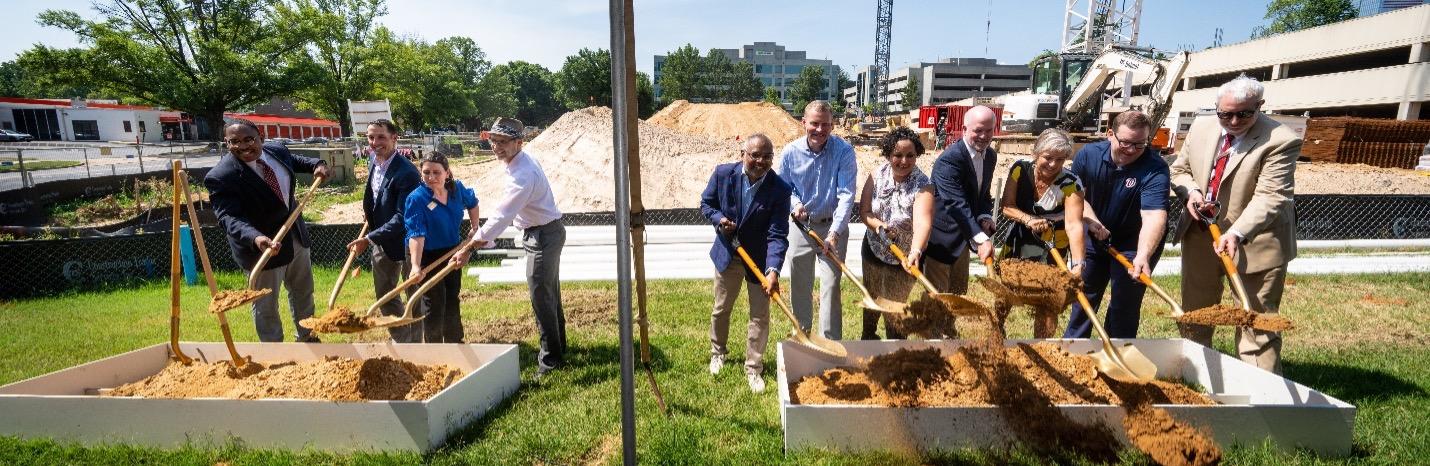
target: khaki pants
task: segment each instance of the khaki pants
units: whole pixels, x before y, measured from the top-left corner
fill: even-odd
[[[965,250],[964,253],[957,258],[953,264],[947,264],[931,257],[926,256],[921,260],[923,272],[930,283],[941,292],[966,295],[968,291],[970,257],[973,253]],[[945,338],[953,339],[958,337],[955,323],[955,330],[949,335],[945,335]]]
[[[1184,309],[1190,311],[1221,303],[1224,271],[1220,261],[1212,249],[1210,233],[1194,225],[1188,231],[1183,242],[1182,282],[1181,287]],[[1280,355],[1282,342],[1280,332],[1271,332],[1238,327],[1237,332],[1237,349],[1239,358],[1243,361],[1274,373],[1281,373]],[[1278,313],[1286,277],[1286,264],[1278,267],[1252,274],[1242,273],[1242,279],[1253,311],[1263,313]],[[1212,345],[1214,327],[1194,324],[1179,324],[1180,333],[1185,338],[1208,347]]]
[[[711,329],[710,334],[712,355],[724,355],[728,353],[727,343],[731,313],[745,278],[746,266],[738,260],[732,260],[725,270],[716,272],[714,283],[714,304],[711,316]],[[751,283],[747,290],[750,318],[747,328],[747,343],[745,362],[746,371],[758,374],[763,371],[763,358],[769,335],[769,298],[758,285]]]

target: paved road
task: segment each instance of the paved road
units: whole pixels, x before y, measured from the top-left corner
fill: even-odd
[[[1301,241],[1302,256],[1291,262],[1289,272],[1295,274],[1430,272],[1430,240],[1405,240],[1359,241]],[[711,279],[714,273],[708,255],[714,231],[707,226],[650,226],[647,235],[646,260],[647,277],[653,279]],[[568,227],[568,241],[562,255],[561,272],[563,281],[616,280],[616,271],[612,264],[615,255],[614,226]],[[468,268],[468,276],[477,277],[480,283],[525,283],[525,262],[524,258],[508,258],[498,267]],[[1424,252],[1364,255],[1360,254],[1338,254],[1316,255],[1314,249],[1353,247],[1367,247],[1372,244],[1391,244],[1399,246],[1424,248]],[[846,264],[856,275],[860,274],[862,261],[859,252],[864,231],[863,224],[852,224]],[[1180,257],[1164,257],[1153,272],[1159,276],[1180,274]],[[986,275],[986,270],[980,263],[971,267],[971,275]],[[788,260],[783,274],[788,277]],[[800,240],[792,236],[791,241]]]

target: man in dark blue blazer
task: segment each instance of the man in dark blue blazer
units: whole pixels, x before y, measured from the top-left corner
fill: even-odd
[[[376,295],[381,296],[391,291],[403,277],[408,276],[410,264],[405,259],[404,238],[406,234],[404,219],[405,199],[421,182],[417,169],[407,158],[411,151],[397,149],[396,144],[400,131],[394,123],[386,119],[378,119],[367,126],[369,177],[364,189],[363,206],[364,217],[370,230],[364,237],[349,243],[348,247],[359,254],[373,246],[371,257],[372,273]],[[397,343],[419,343],[423,341],[423,328],[420,324],[388,328],[390,335]],[[381,312],[385,315],[402,315],[404,307],[400,299],[393,299],[382,305]]]
[[[773,160],[773,144],[764,134],[754,134],[745,139],[741,162],[718,165],[702,195],[701,211],[716,229],[717,236],[709,254],[716,268],[711,334],[711,374],[718,374],[724,363],[731,310],[740,291],[742,279],[752,284],[748,297],[750,312],[745,363],[747,381],[754,392],[762,392],[766,386],[762,377],[763,357],[769,334],[769,295],[778,291],[780,271],[783,265],[788,244],[791,186],[770,170]],[[736,239],[763,273],[769,285],[760,293],[754,292],[753,285],[759,281],[736,252],[734,243]]]
[[[296,173],[309,173],[326,178],[329,174],[327,165],[320,159],[292,155],[286,147],[276,144],[265,145],[256,124],[240,118],[224,126],[224,134],[230,155],[223,157],[204,179],[216,215],[226,234],[234,259],[246,271],[252,270],[265,248],[275,248],[276,252],[257,277],[258,287],[274,290],[253,303],[252,309],[259,339],[264,342],[283,342],[282,324],[277,312],[277,295],[280,282],[286,287],[297,342],[317,342],[317,338],[297,322],[313,315],[313,286],[309,248],[310,240],[304,221],[298,218],[280,244],[272,240],[297,204],[294,196]]]
[[[980,260],[991,257],[994,249],[989,237],[994,231],[990,186],[996,161],[996,152],[990,147],[996,124],[995,114],[988,107],[978,106],[967,111],[964,116],[964,130],[962,138],[949,146],[934,163],[931,180],[935,189],[934,213],[927,254],[917,249],[910,251],[910,262],[921,265],[931,283],[942,292],[964,294],[967,290],[970,250],[976,250]]]

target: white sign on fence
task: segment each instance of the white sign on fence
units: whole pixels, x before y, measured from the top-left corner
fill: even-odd
[[[349,112],[352,128],[352,134],[365,134],[367,127],[370,123],[379,119],[392,119],[391,109],[389,101],[385,99],[376,101],[358,101],[348,100]]]

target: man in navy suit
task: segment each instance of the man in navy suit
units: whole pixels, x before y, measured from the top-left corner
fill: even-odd
[[[408,276],[410,264],[405,259],[404,239],[406,232],[404,221],[405,198],[420,184],[420,177],[415,167],[407,158],[411,151],[398,151],[396,145],[400,129],[388,119],[379,119],[368,125],[366,135],[369,145],[369,178],[364,191],[363,204],[364,216],[370,230],[365,237],[348,243],[348,248],[360,254],[371,246],[375,248],[371,254],[372,273],[376,295],[381,296],[391,291],[403,277]],[[420,324],[388,328],[390,335],[397,343],[419,343],[423,341],[423,328]],[[385,315],[397,316],[403,313],[403,305],[399,299],[394,299],[381,306],[381,312]]]
[[[226,234],[234,259],[246,271],[252,270],[264,250],[272,247],[276,251],[257,278],[258,287],[274,290],[253,303],[252,310],[259,339],[264,342],[283,342],[282,322],[277,312],[277,295],[280,282],[287,288],[289,303],[298,342],[318,342],[317,338],[297,322],[313,315],[313,286],[309,248],[310,240],[304,221],[298,218],[280,244],[272,240],[296,205],[294,194],[296,173],[307,173],[326,178],[330,171],[321,159],[292,155],[286,147],[277,144],[265,145],[257,126],[250,121],[239,119],[225,126],[224,133],[230,155],[222,158],[204,179],[216,215]]]
[[[932,182],[935,188],[934,214],[927,253],[914,248],[908,255],[912,265],[922,265],[928,279],[940,292],[965,294],[967,290],[970,257],[969,250],[976,250],[980,260],[992,257],[993,244],[989,237],[994,231],[990,185],[996,161],[996,152],[990,146],[996,126],[995,114],[989,107],[977,106],[967,111],[964,116],[964,131],[961,139],[948,147],[935,162],[932,171]],[[957,337],[956,333],[947,337]]]
[[[769,295],[778,291],[780,271],[784,261],[788,243],[791,186],[770,170],[773,160],[773,144],[764,134],[754,134],[745,139],[741,162],[718,165],[702,195],[701,211],[716,229],[717,237],[709,253],[717,271],[714,283],[714,306],[712,314],[710,372],[717,375],[724,364],[731,311],[740,291],[742,279],[752,284],[758,283],[758,279],[737,254],[732,240],[736,239],[764,274],[769,285],[758,294],[752,287],[747,294],[750,311],[745,365],[747,380],[752,391],[759,393],[764,390],[763,357],[769,335]]]

